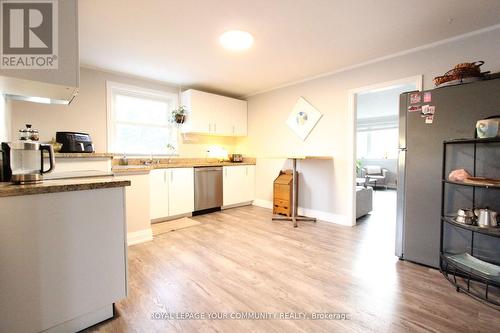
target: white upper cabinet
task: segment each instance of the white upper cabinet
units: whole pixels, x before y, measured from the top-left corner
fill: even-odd
[[[45,19],[44,15],[49,16],[55,16],[54,20],[47,19],[41,22],[53,22],[52,28],[53,34],[48,36],[41,37],[41,43],[48,46],[48,52],[52,46],[52,53],[46,55],[42,54],[29,54],[41,68],[22,68],[18,65],[0,69],[0,91],[9,97],[17,99],[26,99],[36,101],[33,97],[42,98],[46,101],[50,101],[54,103],[68,103],[78,93],[79,81],[78,13],[78,0],[55,1],[51,11],[42,11],[42,19]],[[29,39],[24,36],[23,48],[29,48],[30,44],[25,42]],[[50,67],[50,63],[57,60],[57,66]],[[14,38],[23,34],[14,35],[15,31],[8,38]],[[19,54],[20,60],[26,58],[23,54]]]
[[[203,133],[212,134],[213,122],[214,121],[213,117],[217,108],[216,107],[216,100],[215,95],[193,90],[187,90],[181,94],[182,102],[181,102],[187,109],[187,113],[186,120],[182,127],[182,132],[187,133]]]
[[[186,106],[187,110],[186,122],[182,125],[182,132],[224,136],[247,136],[247,101],[222,96],[191,89],[182,93],[182,105]]]

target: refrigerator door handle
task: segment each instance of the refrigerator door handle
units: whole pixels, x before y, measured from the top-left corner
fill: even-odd
[[[405,211],[405,178],[406,158],[407,148],[405,147],[403,148],[399,148],[398,157],[398,164],[397,187],[397,211],[396,222],[395,253],[400,259],[404,258],[404,245],[405,239],[404,235]]]

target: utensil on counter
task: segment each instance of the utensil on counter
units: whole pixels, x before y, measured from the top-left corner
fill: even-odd
[[[33,129],[31,124],[25,124],[25,128],[19,130],[18,133],[18,137],[19,141],[25,141],[29,140],[34,141],[38,141],[39,139],[39,131],[35,129]]]

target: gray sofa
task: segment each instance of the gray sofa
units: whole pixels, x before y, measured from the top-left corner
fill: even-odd
[[[356,219],[357,219],[371,212],[373,208],[373,187],[356,186]]]

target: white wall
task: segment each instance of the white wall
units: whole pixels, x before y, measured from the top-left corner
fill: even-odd
[[[55,136],[56,131],[79,131],[91,134],[97,152],[107,152],[106,107],[106,80],[167,92],[177,92],[179,87],[146,80],[133,78],[117,74],[81,68],[80,79],[80,93],[69,106],[59,105],[49,105],[18,101],[12,101],[12,134],[16,137],[19,129],[24,127],[24,123],[29,123],[39,130],[41,141],[48,141]],[[195,135],[187,136],[179,135],[179,153],[184,156],[193,157],[204,157],[208,148],[212,145],[219,145],[232,152],[234,148],[235,139],[231,138],[200,136]]]
[[[307,200],[302,200],[300,205],[309,209],[327,212],[337,222],[350,225],[348,195],[351,185],[351,181],[348,176],[353,167],[350,163],[348,140],[352,126],[348,124],[348,90],[422,74],[424,75],[424,89],[431,89],[433,76],[441,75],[458,63],[466,61],[484,60],[486,63],[482,70],[500,71],[500,28],[444,44],[334,74],[249,97],[249,137],[239,141],[239,149],[258,158],[256,189],[257,202],[272,201],[272,183],[283,163],[265,157],[304,154],[312,155],[317,154],[334,156],[333,164],[311,161],[303,162],[301,166],[303,182],[300,191],[308,194]],[[324,115],[307,140],[303,142],[286,126],[285,121],[294,104],[301,95]]]
[[[4,95],[0,94],[0,142],[3,142],[10,141],[10,136],[11,128],[10,130],[11,120],[11,103],[5,100]]]
[[[392,116],[398,116],[399,112],[399,95],[404,92],[415,90],[415,85],[402,85],[387,90],[371,92],[361,93],[357,95],[357,118],[359,119],[374,118]]]

